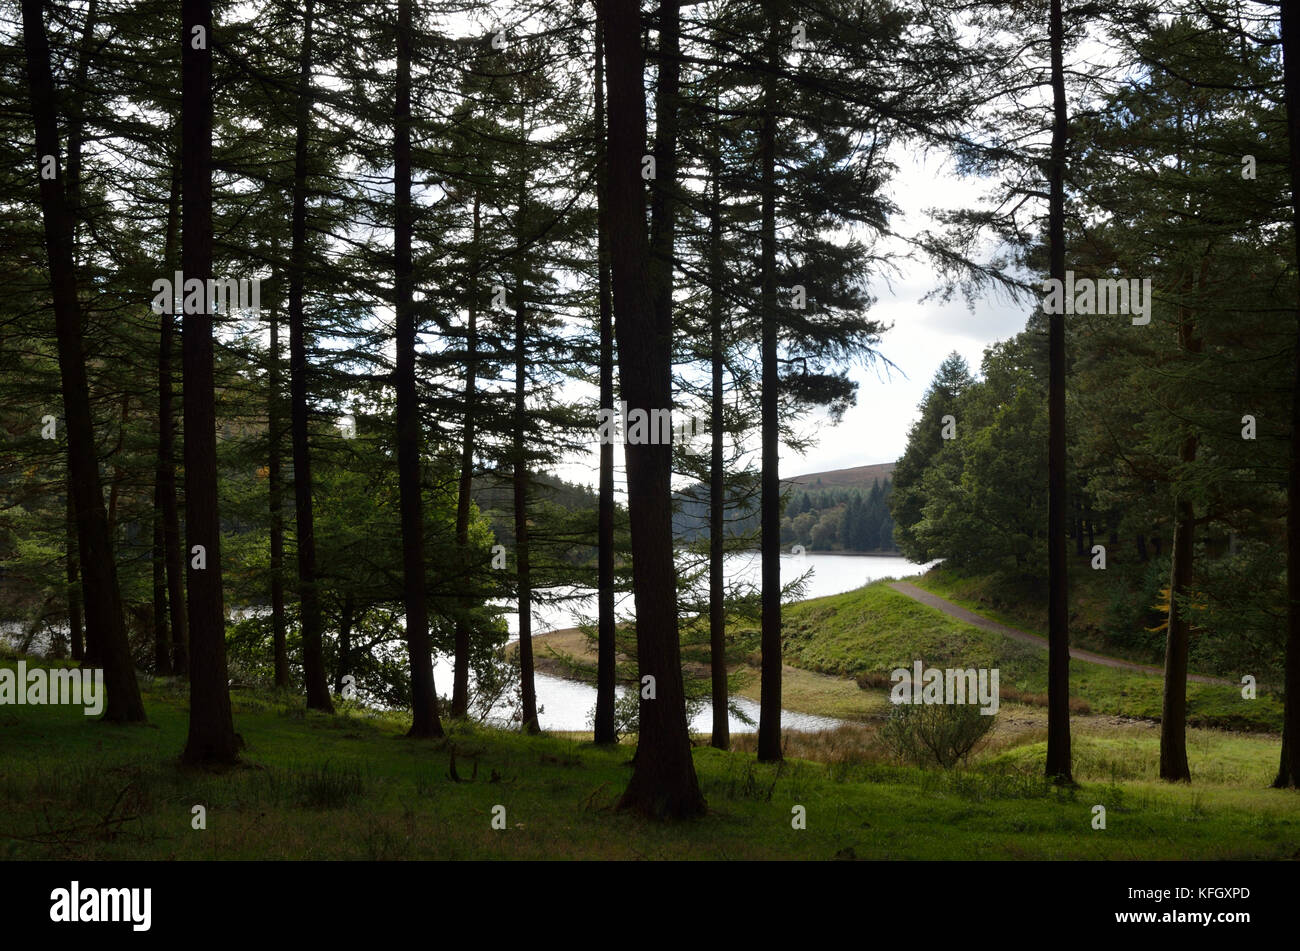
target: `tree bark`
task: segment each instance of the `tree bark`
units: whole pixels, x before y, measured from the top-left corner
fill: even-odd
[[[1288,454],[1287,523],[1286,531],[1288,612],[1284,680],[1284,706],[1282,740],[1279,769],[1273,785],[1279,788],[1300,786],[1300,311],[1298,311],[1293,360],[1291,426]],[[1300,12],[1293,3],[1282,2],[1281,7],[1281,33],[1284,61],[1284,82],[1289,142],[1289,166],[1292,201],[1294,239],[1300,261],[1300,65],[1295,61],[1300,54]]]
[[[1170,605],[1168,620],[1161,727],[1160,760],[1160,778],[1171,781],[1191,781],[1186,750],[1187,681],[1190,623],[1186,607],[1179,602],[1190,594],[1194,548],[1194,515],[1191,500],[1181,497],[1177,502],[1171,562]],[[1180,446],[1180,461],[1185,465],[1196,460],[1197,438],[1189,435]]]
[[[78,246],[79,242],[78,227],[83,215],[81,204],[81,159],[84,136],[84,104],[90,60],[92,56],[94,31],[98,21],[98,0],[89,0],[80,42],[75,77],[73,84],[74,94],[71,99],[72,114],[70,118],[68,131],[67,198],[68,211],[71,217],[71,236],[75,268],[79,262]]]
[[[165,551],[165,535],[162,514],[162,484],[155,479],[153,523],[153,541],[151,549],[153,625],[155,654],[154,661],[155,674],[168,676],[171,672],[171,653],[170,634],[167,622],[167,601]]]
[[[638,664],[642,680],[653,677],[654,699],[644,687],[640,693],[638,746],[632,778],[618,806],[661,819],[701,815],[706,810],[692,762],[686,719],[677,622],[676,583],[671,524],[671,445],[625,444],[632,540]],[[630,406],[650,410],[671,407],[672,328],[657,321],[647,267],[649,247],[645,223],[645,196],[640,173],[647,135],[638,3],[633,0],[600,0],[606,32],[608,84],[608,205],[612,287],[622,392]]]
[[[279,317],[280,298],[276,275],[273,271],[271,285],[277,289],[269,320],[268,419],[268,500],[270,519],[270,589],[272,616],[274,686],[286,689],[289,685],[289,669],[287,651],[287,627],[285,613],[284,568],[284,517],[282,459],[283,449],[283,416],[281,410],[281,351]],[[278,267],[278,241],[273,241],[272,256]]]
[[[1046,775],[1059,784],[1073,783],[1069,707],[1068,571],[1065,534],[1066,512],[1065,318],[1063,313],[1049,316],[1049,488],[1048,533],[1049,574],[1049,636],[1048,725]],[[1061,0],[1051,0],[1049,30],[1053,108],[1053,130],[1051,148],[1049,216],[1050,277],[1065,282],[1064,208],[1064,176],[1068,128],[1063,67],[1063,29]]]
[[[723,277],[720,181],[721,165],[720,146],[715,135],[711,161],[710,225],[709,248],[711,399],[710,522],[710,645],[711,693],[713,717],[711,743],[714,748],[725,750],[730,748],[727,669],[725,649],[725,606],[724,541],[726,494],[724,451],[724,415],[723,366],[725,353],[723,335],[724,304],[721,286]]]
[[[421,427],[415,375],[416,323],[413,298],[411,171],[410,125],[412,0],[398,0],[397,75],[394,117],[395,283],[396,360],[395,376],[398,468],[403,559],[403,583],[407,646],[411,670],[413,722],[408,737],[440,737],[444,735],[438,713],[431,654],[424,579],[423,506],[420,472]]]
[[[1170,781],[1191,781],[1186,749],[1187,679],[1191,620],[1188,605],[1193,577],[1195,516],[1191,499],[1181,492],[1176,501],[1171,557],[1170,596],[1165,663],[1165,674],[1161,724],[1160,777]],[[1188,307],[1180,307],[1178,341],[1180,349],[1187,354],[1199,354],[1203,348]],[[1184,471],[1196,461],[1199,440],[1194,432],[1184,435],[1179,454],[1181,467]],[[1206,257],[1201,264],[1200,287],[1204,289],[1210,262]],[[1189,276],[1186,288],[1191,289],[1192,283]]]
[[[74,288],[77,280],[76,271],[80,264],[79,242],[80,226],[84,213],[81,198],[81,158],[84,133],[84,100],[98,8],[97,0],[92,0],[88,5],[81,36],[70,104],[71,114],[68,124],[67,138],[68,158],[65,176],[66,210],[72,250]],[[87,665],[94,666],[101,663],[99,649],[87,640],[85,661]],[[69,513],[73,519],[72,526],[75,530],[75,511],[72,492],[69,487]],[[110,508],[108,530],[111,539],[113,533],[113,515]],[[72,550],[76,550],[76,534],[71,537]],[[75,559],[70,567],[75,572],[77,568]]]
[[[159,346],[158,369],[159,391],[159,440],[156,483],[160,487],[171,637],[171,670],[176,676],[189,677],[188,618],[184,580],[185,572],[182,548],[175,462],[175,418],[173,408],[173,362],[175,319],[170,307],[159,315]],[[173,166],[164,251],[164,270],[169,276],[176,270],[179,229],[181,187],[180,147],[178,142]],[[183,289],[173,288],[178,293]]]
[[[595,710],[593,740],[598,744],[617,743],[616,720],[616,632],[614,582],[614,496],[613,441],[606,440],[601,443],[599,453],[598,550],[597,702]],[[606,132],[604,78],[604,37],[603,6],[597,1],[595,36],[594,122],[599,151],[597,174],[597,242],[600,367],[599,372],[600,406],[605,413],[614,413],[614,384],[613,319],[610,279],[607,162],[605,151]]]
[[[84,660],[86,652],[83,639],[82,598],[79,576],[77,523],[74,500],[74,492],[70,480],[67,487],[65,547],[65,557],[69,624],[72,658],[80,662]]]
[[[303,299],[307,258],[306,237],[306,170],[311,102],[311,73],[314,0],[306,0],[303,16],[303,38],[300,56],[292,215],[292,242],[289,289],[291,423],[297,537],[297,552],[303,672],[308,708],[333,713],[324,664],[322,642],[323,623],[316,577],[316,553],[308,420],[306,336]]]
[[[531,577],[528,523],[528,472],[525,438],[526,421],[527,351],[525,292],[522,276],[522,261],[516,256],[515,271],[515,311],[514,326],[515,372],[513,427],[513,500],[515,535],[519,634],[519,654],[521,677],[522,729],[531,735],[540,732],[537,710],[533,653],[531,637]],[[517,200],[516,242],[521,249],[524,244],[524,221],[526,197],[526,173],[521,161],[521,170]],[[521,105],[520,130],[521,149],[526,141],[523,113]]]
[[[107,519],[110,537],[115,535],[117,523],[117,511],[121,487],[125,475],[122,463],[122,454],[124,449],[130,408],[130,394],[123,394],[119,418],[119,440],[110,454],[114,459],[113,474],[110,483]]]
[[[475,418],[477,403],[477,312],[479,269],[479,244],[481,228],[481,209],[479,192],[476,186],[473,198],[473,224],[471,258],[467,291],[467,322],[464,412],[456,520],[456,538],[464,566],[469,564],[469,525],[474,466]],[[467,617],[457,616],[454,634],[454,666],[451,717],[466,717],[468,710],[468,694],[470,631]],[[469,610],[470,602],[463,602],[462,611]]]
[[[97,459],[74,270],[71,221],[65,204],[64,182],[57,174],[58,140],[56,121],[56,100],[40,0],[22,0],[25,54],[35,131],[37,168],[46,248],[49,263],[57,345],[63,396],[70,487],[74,495],[88,639],[104,668],[106,699],[104,719],[112,721],[144,721],[145,715],[126,636],[113,547],[104,509]],[[56,177],[47,180],[39,173],[44,155],[55,156]]]
[[[766,0],[768,31],[766,57],[769,69],[765,75],[760,140],[761,185],[761,355],[761,403],[760,407],[761,451],[760,542],[761,548],[761,675],[757,759],[763,763],[782,760],[780,723],[782,687],[779,438],[779,371],[777,360],[775,177],[776,97],[774,70],[778,66],[780,18],[774,0]]]
[[[184,763],[233,763],[237,758],[238,742],[233,726],[228,686],[218,503],[213,328],[206,283],[212,276],[212,17],[210,0],[182,0],[182,269],[187,284],[194,279],[204,283],[197,314],[184,307],[182,356],[187,548],[192,556],[199,545],[205,550],[206,566],[198,568],[194,557],[190,558],[187,580],[190,633],[190,715]]]

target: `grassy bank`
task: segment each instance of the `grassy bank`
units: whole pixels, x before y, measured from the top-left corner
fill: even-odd
[[[791,710],[854,721],[874,720],[888,710],[889,671],[922,660],[927,667],[998,667],[1002,701],[1041,707],[1047,702],[1047,649],[1015,641],[955,619],[895,591],[882,581],[849,592],[791,604],[783,609],[784,662],[783,705]],[[1111,668],[1078,660],[1071,660],[1071,695],[1074,714],[1159,720],[1164,682],[1159,675]],[[1254,700],[1244,700],[1237,686],[1188,683],[1188,722],[1193,726],[1254,732],[1281,732],[1282,703],[1276,694],[1263,687]],[[594,681],[595,657],[585,636],[575,628],[535,638],[539,668],[558,675]],[[727,659],[737,693],[758,700],[759,631],[753,626],[733,626],[728,633]],[[683,644],[683,659],[698,677],[707,678],[708,646],[697,642]],[[970,598],[952,597],[952,601],[1015,627],[1017,616],[988,610]],[[946,598],[956,585],[936,582],[933,572],[911,581]]]
[[[1047,685],[1047,651],[965,624],[877,582],[857,590],[787,606],[783,618],[786,662],[809,670],[859,678],[865,682],[888,685],[888,671],[921,660],[928,666],[998,667],[1002,698],[1044,704]],[[1071,660],[1071,703],[1077,713],[1155,719],[1160,718],[1163,686],[1161,676]],[[1198,726],[1254,731],[1280,731],[1282,706],[1276,694],[1262,689],[1255,700],[1243,700],[1240,689],[1229,685],[1188,683],[1189,723]],[[757,650],[757,631],[743,631],[746,643]],[[1012,625],[1014,617],[993,618]],[[961,605],[979,610],[974,604]]]
[[[701,820],[664,827],[612,809],[629,776],[630,746],[601,750],[576,737],[536,737],[463,726],[441,741],[406,740],[404,716],[348,709],[333,717],[306,712],[298,699],[271,692],[237,691],[233,698],[236,726],[246,742],[244,766],[222,771],[186,770],[177,763],[186,730],[185,689],[174,681],[145,681],[148,726],[119,727],[93,722],[76,708],[42,706],[0,707],[0,858],[153,859],[641,858],[670,859],[994,858],[1101,859],[1144,858],[1295,858],[1300,837],[1300,803],[1294,792],[1264,789],[1277,746],[1263,738],[1193,730],[1191,750],[1198,785],[1169,787],[1153,781],[1154,750],[1144,725],[1105,727],[1078,736],[1080,790],[1054,791],[1037,776],[1043,753],[1033,725],[983,754],[972,769],[949,772],[891,765],[857,727],[816,738],[821,747],[801,750],[821,761],[791,759],[779,766],[757,764],[750,753],[694,749],[695,764],[711,811]],[[1107,806],[1107,829],[1091,829],[1093,805]],[[790,827],[795,804],[807,810],[807,829]],[[194,805],[206,807],[206,830],[192,829]],[[505,806],[505,829],[492,829],[493,806]]]

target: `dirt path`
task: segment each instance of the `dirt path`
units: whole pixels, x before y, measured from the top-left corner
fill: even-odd
[[[891,588],[921,603],[938,610],[964,623],[1046,650],[1049,644],[1046,639],[993,621],[905,581],[888,583]],[[1070,658],[1113,668],[1129,670],[1163,677],[1164,672],[1162,668],[1134,663],[1078,649],[1071,647]],[[1232,681],[1189,673],[1187,680],[1207,684],[1234,685]]]

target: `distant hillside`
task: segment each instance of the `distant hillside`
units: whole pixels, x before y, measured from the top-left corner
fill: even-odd
[[[781,545],[802,545],[806,550],[875,553],[894,552],[893,523],[889,508],[894,462],[799,475],[781,481],[785,503],[781,524]],[[709,506],[706,486],[697,484],[675,493],[679,505],[674,515],[674,535],[679,541],[689,542],[708,537]],[[727,505],[728,536],[757,536],[759,521],[756,497],[737,498]]]
[[[891,481],[897,462],[890,462],[805,474],[781,480],[804,489],[823,487],[859,488],[869,490],[875,481]]]

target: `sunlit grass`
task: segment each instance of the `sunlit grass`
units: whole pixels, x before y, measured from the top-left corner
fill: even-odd
[[[1295,792],[1266,788],[1277,747],[1270,738],[1194,730],[1189,735],[1194,785],[1169,786],[1153,779],[1159,743],[1149,726],[1082,718],[1075,722],[1077,790],[1056,790],[1043,781],[1038,708],[1010,706],[988,746],[966,768],[949,772],[896,765],[878,748],[869,722],[826,734],[787,737],[785,764],[759,764],[748,750],[721,752],[699,745],[693,755],[710,814],[693,822],[661,826],[612,809],[630,777],[631,745],[597,749],[580,734],[535,737],[457,724],[439,742],[406,739],[404,715],[345,707],[333,718],[305,710],[298,698],[274,692],[237,691],[233,698],[236,727],[247,743],[242,766],[221,771],[185,769],[178,764],[186,727],[184,686],[163,679],[144,684],[149,725],[120,727],[91,721],[73,707],[0,707],[0,858],[243,859],[868,858],[1290,858],[1300,842],[1300,800]],[[1092,805],[1107,804],[1108,829],[1091,829]],[[790,827],[795,804],[807,810],[807,829]],[[505,806],[506,829],[492,829],[493,806]],[[193,829],[195,805],[206,809],[206,830]]]

